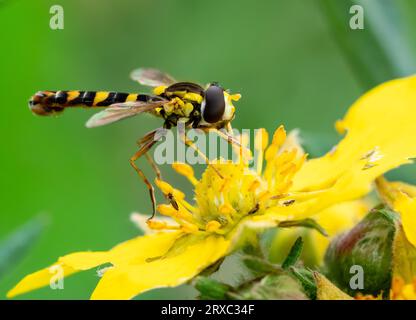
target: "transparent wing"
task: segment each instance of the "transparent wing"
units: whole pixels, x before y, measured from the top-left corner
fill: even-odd
[[[95,114],[87,121],[86,126],[87,128],[91,128],[106,125],[120,120],[140,114],[145,112],[149,112],[153,110],[158,107],[162,106],[166,101],[147,102],[133,101],[135,102],[130,102],[115,104],[112,105],[102,111]]]
[[[156,87],[164,85],[169,86],[177,82],[175,79],[168,74],[162,72],[156,69],[150,68],[140,68],[133,71],[130,75],[131,79],[143,85],[152,87]]]

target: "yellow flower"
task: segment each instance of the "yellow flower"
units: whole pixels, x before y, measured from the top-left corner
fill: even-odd
[[[416,247],[416,186],[411,185],[401,182],[388,182],[382,178],[378,178],[377,183],[378,191],[385,202],[395,211],[399,213],[401,217],[401,221],[406,237],[411,244]]]
[[[53,266],[61,266],[64,276],[103,265],[108,265],[92,295],[92,299],[129,299],[147,290],[160,287],[175,286],[184,283],[237,248],[250,237],[250,230],[277,226],[280,221],[304,218],[318,213],[333,206],[360,198],[369,192],[375,179],[391,169],[409,162],[416,154],[416,145],[414,138],[416,131],[416,76],[385,83],[367,93],[352,106],[344,119],[337,124],[338,131],[348,131],[344,139],[331,152],[320,158],[305,162],[306,156],[293,140],[287,139],[284,127],[279,127],[274,134],[271,144],[267,147],[267,134],[265,130],[260,130],[255,147],[261,152],[256,170],[250,169],[244,159],[236,163],[218,161],[209,165],[199,181],[195,178],[192,168],[184,164],[175,164],[173,168],[188,178],[195,188],[195,203],[191,204],[185,200],[184,194],[164,181],[157,181],[158,188],[172,201],[158,207],[159,212],[171,219],[149,221],[148,227],[156,232],[127,241],[108,251],[98,252],[79,252],[59,258]],[[47,285],[52,275],[47,268],[26,277],[7,294],[11,297]],[[263,157],[266,165],[263,171]]]
[[[162,180],[156,180],[156,185],[168,198],[172,199],[171,203],[158,205],[158,212],[170,219],[155,219],[147,221],[147,228],[152,232],[120,244],[109,251],[95,252],[78,252],[61,257],[52,266],[27,276],[8,293],[9,298],[48,285],[52,275],[50,271],[60,267],[65,277],[77,272],[103,265],[107,265],[99,282],[91,297],[93,299],[129,299],[145,291],[159,287],[176,286],[187,281],[237,248],[252,234],[246,230],[277,226],[278,221],[291,218],[291,201],[286,199],[291,180],[304,161],[305,155],[297,155],[296,149],[288,151],[281,148],[286,138],[285,130],[281,127],[276,131],[272,142],[265,153],[267,164],[263,176],[260,167],[258,171],[250,170],[246,161],[241,161],[237,163],[218,161],[209,165],[200,180],[196,179],[192,169],[189,165],[177,163],[172,166],[177,172],[187,177],[195,189],[195,206],[186,201],[184,193]],[[136,213],[132,218],[139,224],[144,221]],[[258,146],[263,154],[267,144]],[[267,135],[265,131],[259,131],[264,139]],[[281,215],[276,214],[282,209]]]
[[[393,300],[416,300],[416,279],[414,279],[413,283],[407,283],[407,284],[400,278],[393,278],[391,291],[390,292],[390,299]]]

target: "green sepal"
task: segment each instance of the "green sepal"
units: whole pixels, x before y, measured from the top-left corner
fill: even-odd
[[[303,246],[304,241],[303,243],[302,237],[298,237],[292,246],[288,255],[282,264],[282,269],[287,269],[295,264],[298,260],[302,252]]]
[[[313,274],[313,272],[308,269],[301,267],[302,268],[292,266],[291,268],[290,266],[290,272],[293,277],[297,279],[306,294],[311,300],[316,300],[317,288]]]
[[[353,300],[353,298],[342,291],[337,287],[323,275],[318,272],[313,272],[313,276],[314,276],[317,289],[316,295],[316,299],[319,300]]]
[[[320,233],[324,236],[327,237],[328,235],[324,228],[318,224],[315,220],[310,218],[305,218],[307,219],[297,220],[293,220],[283,221],[278,224],[278,227],[282,228],[301,227],[309,228],[314,229]]]
[[[398,277],[405,281],[405,283],[412,283],[416,277],[416,247],[411,244],[407,238],[402,226],[401,224],[397,230],[393,245],[393,262],[392,260],[393,277]]]
[[[266,260],[262,258],[255,256],[248,255],[244,255],[240,257],[242,258],[241,259],[244,264],[253,274],[258,275],[264,275],[269,273],[278,272],[282,270],[280,266],[273,264]]]
[[[308,298],[300,284],[290,275],[286,273],[270,274],[263,277],[252,280],[229,292],[228,295],[234,299],[245,300],[308,300]]]
[[[227,293],[233,288],[230,286],[222,283],[214,279],[202,276],[198,276],[194,281],[195,288],[200,292],[199,299],[204,300],[222,300],[229,299]]]

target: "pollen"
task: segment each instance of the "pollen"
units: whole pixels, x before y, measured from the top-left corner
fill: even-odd
[[[167,227],[167,223],[163,221],[159,221],[151,219],[152,220],[148,220],[147,223],[149,227],[150,228],[155,230],[159,230],[166,229]]]
[[[157,209],[162,215],[174,217],[178,215],[177,214],[178,210],[174,209],[172,206],[165,204],[160,204],[162,205],[158,205]]]
[[[198,231],[199,230],[198,226],[197,226],[194,224],[186,223],[188,224],[183,224],[181,228],[181,230],[182,230],[187,233],[194,233]]]
[[[193,168],[189,165],[188,164],[175,162],[175,163],[172,164],[172,168],[178,173],[184,176],[195,186],[198,181],[195,177]]]
[[[284,142],[286,138],[286,132],[283,126],[280,126],[275,132],[273,136],[272,145],[273,145],[279,148]]]
[[[214,232],[220,229],[221,225],[218,221],[214,220],[209,221],[206,225],[205,230],[208,232]]]
[[[250,191],[248,192],[255,192],[260,186],[260,181],[256,180],[251,184],[251,185],[248,190]]]
[[[182,209],[177,210],[170,205],[162,204],[157,207],[159,212],[163,215],[182,220],[186,221],[191,222],[193,221],[192,216],[189,212],[187,212]]]
[[[219,208],[219,212],[224,215],[230,215],[235,213],[235,209],[228,203],[224,203],[226,204],[222,204]]]
[[[260,202],[265,200],[269,198],[270,198],[270,192],[266,190],[262,192],[261,192],[258,197],[258,198]]]
[[[274,158],[277,153],[279,149],[278,147],[274,145],[270,145],[267,149],[265,153],[265,157],[266,161],[270,161]]]
[[[173,193],[174,189],[170,184],[162,180],[156,179],[155,182],[157,186],[165,195]]]

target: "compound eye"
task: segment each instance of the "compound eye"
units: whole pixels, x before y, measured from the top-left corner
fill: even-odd
[[[225,102],[223,89],[220,87],[215,85],[211,85],[205,92],[205,107],[203,111],[203,117],[206,122],[211,123],[215,123],[221,120],[225,111]]]

